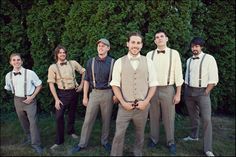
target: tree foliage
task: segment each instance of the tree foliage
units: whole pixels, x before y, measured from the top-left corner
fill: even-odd
[[[13,110],[11,95],[6,93],[4,89],[4,78],[6,74],[11,68],[8,63],[10,53],[14,52],[18,52],[22,54],[24,60],[24,67],[34,70],[43,81],[43,89],[38,96],[38,100],[41,110],[48,112],[53,111],[53,98],[49,90],[47,83],[47,70],[50,64],[54,63],[53,54],[55,47],[59,44],[63,45],[68,49],[70,59],[74,59],[84,66],[89,58],[97,54],[96,47],[96,41],[100,38],[104,37],[110,40],[111,46],[110,55],[117,59],[127,53],[126,40],[127,42],[127,33],[134,31],[139,31],[144,37],[144,46],[142,50],[143,55],[155,48],[154,40],[154,34],[157,29],[162,28],[167,31],[169,39],[168,46],[177,50],[180,52],[183,68],[185,70],[185,63],[187,59],[191,54],[189,50],[189,42],[195,36],[200,36],[207,40],[204,51],[213,55],[216,59],[219,70],[220,82],[214,89],[212,93],[212,102],[214,111],[219,111],[227,113],[235,113],[235,21],[235,1],[207,0],[172,0],[168,1],[164,0],[152,0],[134,1],[136,0],[111,1],[103,0],[99,1],[83,0],[82,1],[72,0],[67,1],[61,0],[16,1],[12,0],[1,1],[1,29],[1,50],[0,57],[1,65],[0,69],[1,77],[0,83],[2,88],[0,90],[2,96],[0,100],[1,105],[0,107],[1,111],[8,112]],[[80,94],[80,102],[83,100]],[[184,106],[183,101],[181,106]]]

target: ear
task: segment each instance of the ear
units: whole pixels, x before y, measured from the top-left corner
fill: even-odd
[[[166,37],[166,42],[168,42],[168,37]]]
[[[126,42],[126,46],[129,47],[129,42]]]

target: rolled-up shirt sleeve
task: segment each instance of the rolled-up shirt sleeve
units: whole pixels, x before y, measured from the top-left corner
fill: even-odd
[[[149,75],[149,87],[157,86],[158,85],[157,76],[154,66],[153,61],[151,59],[147,58],[148,71]]]
[[[121,58],[119,58],[114,64],[112,75],[112,81],[110,83],[111,86],[116,86],[120,87],[121,81]]]

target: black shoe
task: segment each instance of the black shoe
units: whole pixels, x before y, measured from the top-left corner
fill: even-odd
[[[176,145],[175,144],[171,144],[168,146],[170,154],[172,155],[176,155]]]
[[[109,152],[111,151],[111,146],[108,142],[107,144],[104,144],[103,146],[106,151]]]
[[[148,147],[150,148],[154,148],[158,145],[155,143],[150,139],[149,140]]]
[[[82,147],[81,148],[78,144],[72,148],[69,153],[69,155],[71,155],[77,152],[81,151]]]
[[[40,146],[32,146],[32,147],[37,154],[41,155],[43,152],[43,148]]]

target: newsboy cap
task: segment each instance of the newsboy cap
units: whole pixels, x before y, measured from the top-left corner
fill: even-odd
[[[110,43],[107,39],[103,38],[101,38],[101,39],[97,41],[97,44],[101,42],[108,46],[109,47],[110,47]]]

